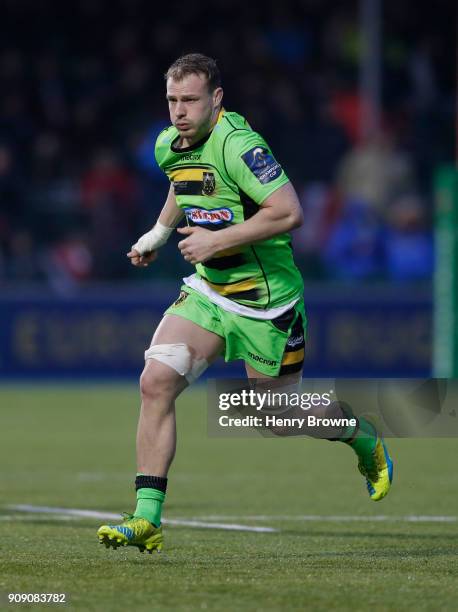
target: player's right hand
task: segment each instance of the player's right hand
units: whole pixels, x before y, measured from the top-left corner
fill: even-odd
[[[154,250],[149,253],[143,255],[143,256],[138,253],[139,252],[133,249],[127,253],[127,256],[130,260],[132,265],[139,267],[146,267],[157,258],[157,252],[158,251]]]

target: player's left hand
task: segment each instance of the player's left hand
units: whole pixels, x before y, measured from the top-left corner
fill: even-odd
[[[218,233],[199,227],[179,227],[176,232],[188,236],[177,244],[185,260],[194,265],[205,261],[213,257],[218,249],[215,234]]]

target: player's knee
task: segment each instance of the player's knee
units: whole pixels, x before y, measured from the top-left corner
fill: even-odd
[[[145,367],[140,378],[140,388],[141,396],[143,401],[157,401],[161,400],[168,401],[174,400],[180,391],[180,378],[172,369],[159,363],[149,362]]]

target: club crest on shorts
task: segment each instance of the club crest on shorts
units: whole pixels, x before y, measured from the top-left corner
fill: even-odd
[[[203,175],[203,179],[202,194],[205,195],[210,195],[215,191],[216,183],[215,177],[213,173],[211,172],[204,172]]]
[[[189,295],[187,292],[183,291],[181,291],[178,298],[177,299],[173,304],[173,306],[178,306],[182,304],[188,296]]]

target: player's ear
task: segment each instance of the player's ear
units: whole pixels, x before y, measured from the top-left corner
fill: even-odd
[[[215,107],[219,106],[222,102],[223,96],[223,89],[220,87],[218,87],[214,90],[213,95],[213,99],[214,105]]]

